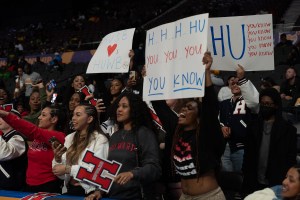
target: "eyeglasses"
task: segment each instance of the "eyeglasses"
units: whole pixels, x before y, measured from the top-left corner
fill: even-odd
[[[260,104],[261,106],[272,107],[276,104],[268,102],[267,102],[261,102]]]

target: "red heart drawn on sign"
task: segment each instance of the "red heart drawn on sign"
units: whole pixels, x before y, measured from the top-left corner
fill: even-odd
[[[110,44],[107,48],[108,56],[109,56],[114,52],[117,47],[117,44],[113,44],[112,47]]]

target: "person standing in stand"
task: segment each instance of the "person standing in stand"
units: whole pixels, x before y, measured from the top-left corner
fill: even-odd
[[[64,143],[65,134],[61,131],[64,131],[65,116],[64,112],[60,108],[53,106],[48,106],[43,109],[38,119],[38,126],[37,126],[6,111],[0,109],[0,117],[15,130],[23,134],[27,137],[28,141],[33,141],[30,143],[27,155],[28,157],[28,166],[26,174],[26,187],[25,191],[32,192],[42,192],[61,193],[61,181],[53,174],[52,169],[52,160],[54,156],[50,141],[49,140],[54,136],[62,143]]]
[[[202,99],[202,103],[200,103],[198,99],[190,99],[180,111],[179,116],[177,129],[174,135],[171,155],[176,173],[180,176],[181,180],[182,194],[179,200],[190,200],[194,199],[201,200],[226,200],[223,192],[219,186],[216,177],[217,173],[220,168],[221,157],[224,151],[224,139],[219,125],[218,116],[218,100],[213,87],[210,74],[210,69],[213,61],[210,52],[205,52],[203,59],[203,64],[205,64],[205,95]]]
[[[96,189],[96,186],[90,184],[86,181],[78,181],[74,179],[80,167],[85,163],[81,161],[84,155],[86,148],[93,152],[99,157],[105,159],[107,158],[108,150],[108,139],[105,134],[101,131],[98,119],[97,110],[92,104],[82,103],[76,106],[72,118],[73,126],[75,131],[67,136],[64,144],[57,147],[53,146],[55,157],[52,162],[52,169],[54,174],[60,178],[64,180],[65,185],[68,195],[84,196]]]

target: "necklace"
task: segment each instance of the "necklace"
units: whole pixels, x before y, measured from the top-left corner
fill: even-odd
[[[125,139],[127,134],[129,131],[125,131],[125,129],[122,134],[121,132],[121,138],[124,140]]]

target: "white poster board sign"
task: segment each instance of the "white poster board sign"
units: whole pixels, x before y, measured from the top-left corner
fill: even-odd
[[[132,28],[111,33],[107,35],[103,38],[96,51],[89,63],[86,73],[124,73],[128,72],[130,59],[128,55],[130,50],[132,49],[132,44],[135,28]]]
[[[212,69],[231,71],[235,71],[238,64],[242,65],[245,69],[247,71],[274,70],[274,61],[273,38],[273,30],[272,17],[271,13],[266,15],[261,15],[245,16],[233,17],[211,18],[209,20],[208,50],[211,51],[214,60]]]
[[[205,72],[205,68],[201,61],[207,48],[208,14],[203,14],[186,18],[170,23],[159,26],[147,31],[146,44],[146,67],[147,75],[144,79],[143,94],[144,101],[194,97],[199,97],[204,95]]]

